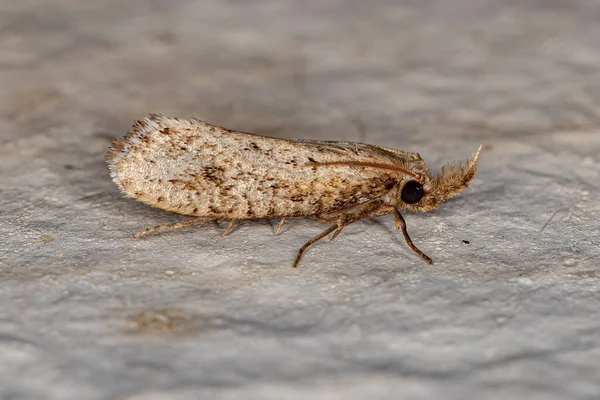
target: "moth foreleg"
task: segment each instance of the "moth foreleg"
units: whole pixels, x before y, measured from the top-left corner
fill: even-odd
[[[406,223],[403,217],[395,207],[393,211],[394,215],[394,220],[396,229],[401,229],[406,242],[409,247],[417,254],[423,259],[430,264],[432,264],[432,259],[426,255],[419,249],[414,245],[407,231]]]
[[[143,229],[137,232],[133,236],[134,238],[138,238],[144,235],[152,232],[165,230],[176,229],[190,226],[194,226],[202,224],[216,220],[212,218],[196,218],[182,221],[177,223],[163,225],[159,225]]]

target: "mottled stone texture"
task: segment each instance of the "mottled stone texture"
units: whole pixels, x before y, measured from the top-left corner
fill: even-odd
[[[596,1],[430,0],[325,1],[1,0],[0,17],[0,399],[337,399],[493,399],[594,399],[600,397],[600,106],[600,3]],[[152,112],[181,117],[195,116],[229,128],[288,138],[356,140],[420,153],[435,172],[445,161],[466,159],[483,142],[477,175],[467,192],[430,213],[405,216],[414,242],[436,262],[429,266],[407,249],[390,216],[354,223],[333,242],[322,241],[309,250],[298,269],[289,268],[298,246],[324,228],[312,220],[289,221],[277,237],[271,236],[278,221],[241,223],[225,238],[218,237],[227,223],[202,226],[135,240],[130,234],[144,227],[177,221],[181,217],[123,198],[111,181],[103,157],[111,139],[124,135],[134,120]]]

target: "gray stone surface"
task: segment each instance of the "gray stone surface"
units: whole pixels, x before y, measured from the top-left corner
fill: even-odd
[[[436,0],[323,1],[1,0],[0,13],[0,399],[336,399],[506,399],[596,399],[600,397],[600,200],[600,2],[592,1]],[[140,228],[177,221],[181,217],[122,198],[110,179],[102,157],[111,138],[124,135],[133,120],[153,111],[183,117],[191,115],[232,128],[284,137],[357,140],[419,152],[434,167],[469,156],[480,142],[486,144],[476,179],[468,190],[433,213],[406,216],[413,239],[436,262],[429,266],[407,249],[390,216],[351,225],[333,242],[323,241],[309,250],[297,271],[289,268],[298,247],[324,227],[312,219],[287,222],[282,235],[272,237],[275,221],[242,222],[228,237],[220,238],[224,222],[135,240],[130,235]],[[366,128],[362,135],[357,128],[357,118]]]

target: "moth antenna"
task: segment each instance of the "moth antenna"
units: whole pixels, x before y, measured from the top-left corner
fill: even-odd
[[[339,165],[358,166],[371,167],[375,168],[400,172],[413,177],[420,182],[423,180],[423,177],[407,169],[400,167],[392,165],[375,163],[366,162],[344,161],[335,161],[331,162],[325,162],[309,163],[305,165],[312,166],[320,166]]]

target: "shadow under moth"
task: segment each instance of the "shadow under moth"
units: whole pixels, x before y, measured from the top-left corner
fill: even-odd
[[[361,219],[393,214],[396,228],[401,229],[408,246],[424,260],[431,263],[431,259],[414,245],[407,232],[405,221],[399,210],[423,212],[434,210],[441,203],[465,189],[476,172],[476,164],[481,148],[463,164],[444,167],[441,174],[433,176],[419,154],[372,145],[345,141],[287,140],[234,131],[193,119],[181,119],[152,114],[136,123],[125,137],[113,141],[106,157],[112,178],[125,195],[151,206],[196,218],[144,229],[134,234],[136,238],[151,232],[192,226],[222,219],[229,219],[230,223],[223,235],[229,232],[236,220],[281,218],[274,235],[279,233],[286,218],[315,216],[315,220],[332,224],[327,229],[304,244],[298,252],[292,267],[297,266],[305,250],[311,245],[333,232],[332,240],[348,225]]]

